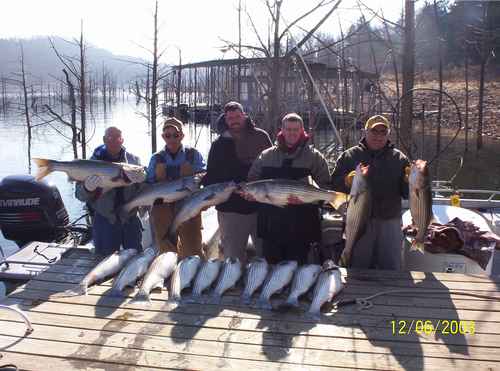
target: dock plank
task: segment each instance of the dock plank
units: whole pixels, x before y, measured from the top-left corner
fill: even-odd
[[[173,305],[167,301],[167,290],[152,292],[150,306],[140,306],[129,303],[138,289],[127,290],[123,298],[106,297],[113,280],[90,287],[88,295],[72,297],[58,297],[54,295],[68,289],[80,281],[97,262],[88,251],[69,251],[64,257],[45,272],[13,291],[1,304],[13,305],[26,312],[32,321],[35,331],[27,337],[23,336],[25,324],[14,314],[0,310],[0,351],[3,356],[0,363],[13,363],[26,370],[50,369],[54,371],[71,369],[102,370],[191,369],[196,370],[245,368],[249,370],[337,370],[344,369],[389,370],[500,369],[500,305],[499,278],[438,273],[355,270],[341,270],[347,285],[340,298],[351,299],[370,295],[387,290],[406,290],[374,298],[372,308],[361,310],[355,305],[332,310],[318,320],[303,316],[309,302],[305,299],[298,310],[285,313],[264,310],[240,304],[241,287],[229,291],[219,304],[210,303]],[[435,322],[441,319],[474,321],[476,333],[448,335],[438,333],[395,335],[390,321],[401,320],[414,321],[427,319]],[[273,301],[278,305],[286,296],[285,292]]]

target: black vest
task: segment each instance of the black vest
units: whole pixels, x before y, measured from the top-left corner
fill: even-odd
[[[257,229],[259,237],[267,240],[279,242],[280,244],[288,242],[295,243],[304,243],[317,242],[321,241],[320,211],[318,205],[314,204],[294,205],[287,206],[283,208],[274,206],[267,204],[259,204],[258,215]],[[280,167],[263,167],[260,179],[280,179],[299,180],[312,174],[310,169],[304,168],[292,167],[293,159],[285,159]]]

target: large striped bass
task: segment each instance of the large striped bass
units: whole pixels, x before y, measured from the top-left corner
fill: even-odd
[[[245,195],[251,195],[257,202],[270,204],[275,206],[282,207],[287,206],[289,197],[294,196],[304,203],[312,203],[322,201],[329,202],[336,210],[347,201],[347,196],[343,193],[318,188],[306,183],[297,180],[275,179],[269,179],[250,182],[239,185],[238,193]]]
[[[287,305],[295,307],[299,307],[299,297],[306,293],[314,284],[319,275],[321,271],[321,266],[316,264],[307,264],[299,267],[295,274],[291,287],[290,293],[285,303]]]
[[[371,215],[372,201],[372,193],[367,179],[368,175],[369,167],[364,165],[358,164],[351,188],[349,202],[347,210],[345,232],[345,247],[340,258],[340,264],[346,267],[349,267],[354,246],[365,232],[368,221]]]
[[[270,301],[271,296],[280,291],[288,285],[291,281],[293,277],[294,273],[298,266],[297,261],[282,261],[275,265],[268,279],[265,283],[258,301],[257,306],[264,309],[273,309],[272,305]]]
[[[141,286],[132,303],[141,305],[150,304],[150,298],[149,296],[151,291],[156,288],[163,288],[164,282],[171,275],[175,269],[177,264],[177,253],[168,251],[159,255],[154,259],[145,275]]]
[[[141,183],[145,181],[146,177],[146,173],[144,167],[127,163],[118,163],[95,160],[84,160],[62,161],[48,159],[32,158],[39,168],[35,179],[39,180],[54,171],[65,172],[71,180],[82,182],[90,176],[95,175],[101,177],[102,182],[101,187],[104,192],[112,188],[126,186],[135,183]]]
[[[253,293],[262,285],[264,281],[267,276],[269,269],[269,265],[264,258],[256,257],[251,260],[247,265],[246,269],[245,282],[245,287],[243,292],[241,298],[242,303],[246,304],[250,304]]]
[[[326,303],[329,302],[343,289],[344,285],[341,278],[341,273],[339,269],[334,265],[323,270],[319,275],[314,289],[312,302],[308,311],[308,315],[319,319],[321,306]],[[334,263],[330,261],[325,262],[325,263],[329,262]]]
[[[54,294],[54,296],[59,297],[82,295],[86,295],[89,287],[95,283],[104,281],[105,279],[113,276],[119,272],[130,260],[132,258],[137,255],[137,249],[126,249],[115,252],[101,261],[101,262],[88,273],[78,285],[73,288],[61,293]]]
[[[210,287],[217,278],[219,274],[221,267],[222,263],[220,260],[213,258],[203,262],[201,267],[198,272],[194,282],[192,293],[191,301],[196,303],[200,299],[203,292]]]
[[[162,182],[151,184],[145,184],[143,189],[123,206],[123,210],[127,213],[131,212],[134,208],[142,206],[152,206],[156,200],[161,200],[165,203],[170,203],[178,201],[186,197],[199,189],[199,185],[202,176],[197,174],[192,176],[184,177],[174,181]]]
[[[235,285],[240,278],[242,274],[242,264],[238,258],[232,258],[228,257],[225,260],[221,269],[217,283],[212,295],[212,297],[214,302],[220,302],[221,298],[225,291],[235,286]]]
[[[236,183],[232,182],[217,183],[207,186],[189,196],[183,200],[182,204],[173,221],[170,227],[168,235],[172,241],[175,241],[175,234],[179,226],[188,220],[200,214],[202,209],[217,205],[226,201],[227,201],[232,193],[237,187]]]
[[[197,255],[193,255],[195,256],[190,256],[183,259],[179,262],[171,278],[171,288],[169,294],[169,301],[180,301],[181,297],[181,293],[184,288],[189,287],[196,274],[202,259]]]
[[[409,196],[410,212],[413,220],[412,223],[417,228],[417,233],[412,243],[412,248],[423,251],[424,245],[424,240],[426,236],[428,226],[433,218],[432,207],[432,195],[431,182],[427,165],[427,162],[423,160],[416,160],[411,164],[409,178]]]
[[[123,290],[128,286],[133,286],[139,278],[145,275],[151,263],[154,259],[158,251],[155,246],[150,246],[141,253],[134,256],[120,272],[120,273],[115,279],[109,294],[111,296],[123,296]]]

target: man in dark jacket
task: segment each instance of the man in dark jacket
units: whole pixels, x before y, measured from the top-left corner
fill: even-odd
[[[205,185],[229,181],[241,182],[246,181],[249,169],[256,157],[265,149],[271,146],[270,138],[265,131],[257,128],[245,113],[240,103],[236,102],[228,102],[224,108],[224,116],[226,127],[221,134],[212,144],[207,161],[207,173],[202,182]],[[239,258],[241,262],[246,262],[246,248],[250,234],[259,255],[260,243],[256,237],[256,207],[255,203],[247,201],[237,194],[232,194],[228,201],[217,205],[219,227],[221,235],[221,245],[225,257]]]
[[[399,270],[401,266],[401,252],[403,236],[401,229],[401,198],[408,198],[408,185],[406,172],[409,162],[406,156],[394,147],[389,140],[390,128],[389,122],[384,116],[376,115],[367,120],[365,127],[365,137],[355,146],[342,153],[337,162],[332,175],[332,184],[335,191],[349,193],[356,167],[360,162],[369,166],[368,183],[372,191],[372,214],[364,234],[354,246],[351,259],[351,266],[358,268],[374,268]]]
[[[295,260],[300,264],[306,264],[311,245],[321,241],[321,226],[319,205],[315,204],[302,204],[296,196],[289,196],[288,201],[288,206],[284,208],[265,204],[259,204],[257,228],[259,237],[263,239],[263,254],[270,263],[275,264],[283,260]],[[248,177],[249,181],[275,178],[297,180],[308,183],[310,177],[321,187],[327,185],[330,180],[330,175],[327,162],[321,153],[309,144],[309,137],[305,131],[302,118],[294,112],[283,116],[281,130],[277,137],[277,144],[261,153],[254,162],[249,172]],[[246,195],[247,199],[251,201],[251,196]]]
[[[133,248],[141,251],[142,226],[135,210],[127,220],[119,220],[116,211],[119,207],[135,196],[141,185],[136,183],[126,187],[117,187],[103,194],[101,187],[102,180],[99,175],[91,175],[83,182],[76,183],[76,198],[87,203],[94,211],[92,236],[96,254],[107,256],[119,250],[121,245],[124,249]],[[126,151],[123,142],[122,132],[117,127],[107,127],[103,138],[104,144],[95,149],[91,159],[112,162],[120,162],[140,165],[139,158]]]

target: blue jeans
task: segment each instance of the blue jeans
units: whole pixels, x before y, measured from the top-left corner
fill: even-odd
[[[96,212],[93,219],[93,240],[96,254],[107,256],[111,255],[114,251],[119,251],[121,245],[125,249],[133,248],[142,251],[142,247],[141,243],[142,239],[142,226],[138,217],[136,216],[129,218],[127,222],[123,224],[118,221],[114,224],[112,224],[103,216]]]

